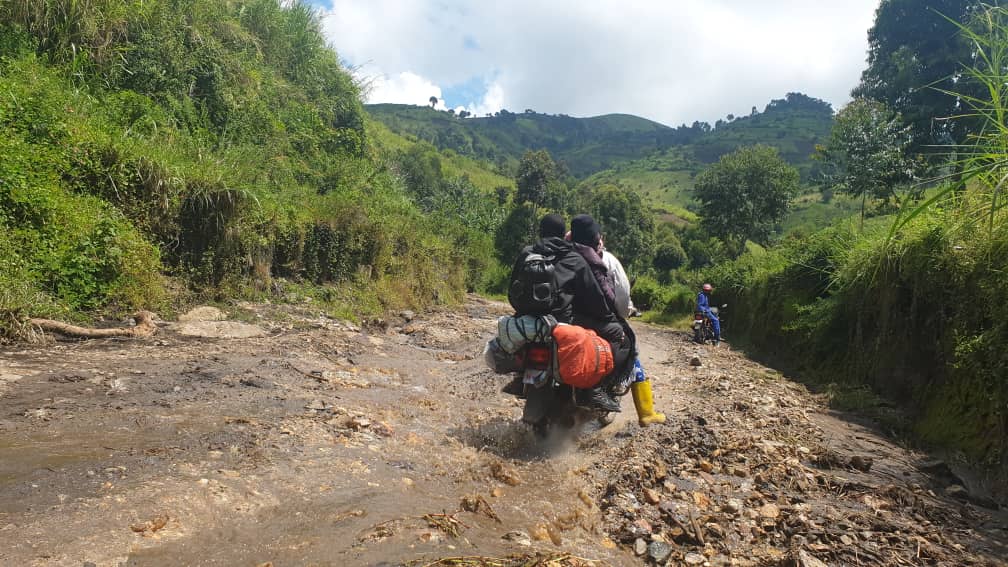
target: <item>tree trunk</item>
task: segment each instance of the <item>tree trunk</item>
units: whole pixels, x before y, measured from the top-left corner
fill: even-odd
[[[153,336],[157,331],[157,326],[154,322],[155,315],[148,311],[139,311],[133,316],[136,321],[136,326],[124,328],[90,329],[48,319],[33,318],[29,319],[30,324],[34,325],[45,331],[61,334],[67,336],[81,338],[103,338],[114,337],[143,338]]]
[[[862,198],[860,214],[860,222],[859,231],[863,232],[863,227],[865,215],[865,210],[866,192],[862,192]]]

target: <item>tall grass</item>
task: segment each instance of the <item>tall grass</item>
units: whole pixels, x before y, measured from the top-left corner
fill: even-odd
[[[952,148],[950,154],[956,156],[950,167],[955,173],[938,181],[945,181],[931,197],[915,207],[906,207],[893,223],[890,238],[924,212],[950,200],[963,214],[963,224],[984,223],[989,233],[994,231],[997,215],[1008,203],[1005,197],[1008,181],[1008,7],[985,5],[974,16],[968,25],[949,19],[972,45],[975,62],[962,66],[963,81],[979,85],[983,94],[973,95],[966,92],[941,91],[959,99],[965,108],[963,113],[949,119],[969,119],[978,124],[978,129],[968,135],[964,143]],[[971,188],[971,198],[956,201],[956,193],[967,187]]]

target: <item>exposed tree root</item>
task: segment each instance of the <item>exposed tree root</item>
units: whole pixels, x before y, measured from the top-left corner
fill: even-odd
[[[140,311],[133,315],[136,322],[136,326],[123,328],[91,329],[48,319],[34,318],[29,319],[29,323],[45,331],[56,333],[67,336],[81,338],[103,338],[114,337],[143,338],[153,336],[157,331],[157,326],[154,321],[155,314],[148,311]]]

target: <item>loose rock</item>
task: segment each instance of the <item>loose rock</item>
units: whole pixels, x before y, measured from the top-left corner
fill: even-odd
[[[656,563],[661,564],[667,561],[672,552],[672,548],[666,543],[657,541],[652,541],[647,547],[648,557]]]
[[[799,567],[829,567],[826,563],[816,558],[804,550],[800,550],[798,553],[797,563]]]
[[[780,514],[780,510],[778,506],[772,503],[768,503],[759,508],[759,513],[763,518],[772,519],[776,519]]]
[[[701,554],[693,552],[689,552],[684,557],[684,563],[691,565],[700,565],[706,561],[706,557]]]
[[[851,458],[849,463],[851,467],[858,470],[862,472],[869,472],[873,464],[873,458],[859,455],[856,455]]]
[[[742,508],[742,503],[737,499],[729,499],[725,504],[722,509],[726,512],[731,514],[735,514],[739,512]]]
[[[528,547],[532,545],[531,537],[525,531],[511,531],[502,536],[502,539],[513,542],[518,545]]]
[[[506,466],[503,463],[497,462],[492,465],[491,472],[494,478],[510,486],[518,486],[521,482],[521,478],[516,471]]]
[[[965,487],[961,485],[957,484],[953,484],[946,487],[944,491],[947,496],[961,500],[969,500],[969,493]]]

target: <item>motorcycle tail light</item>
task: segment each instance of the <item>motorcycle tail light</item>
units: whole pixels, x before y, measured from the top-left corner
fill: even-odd
[[[695,314],[695,321],[702,321],[703,319],[703,315],[701,314]]]
[[[550,349],[545,346],[531,346],[526,351],[525,360],[529,365],[541,368],[545,368],[549,366],[552,354]]]

